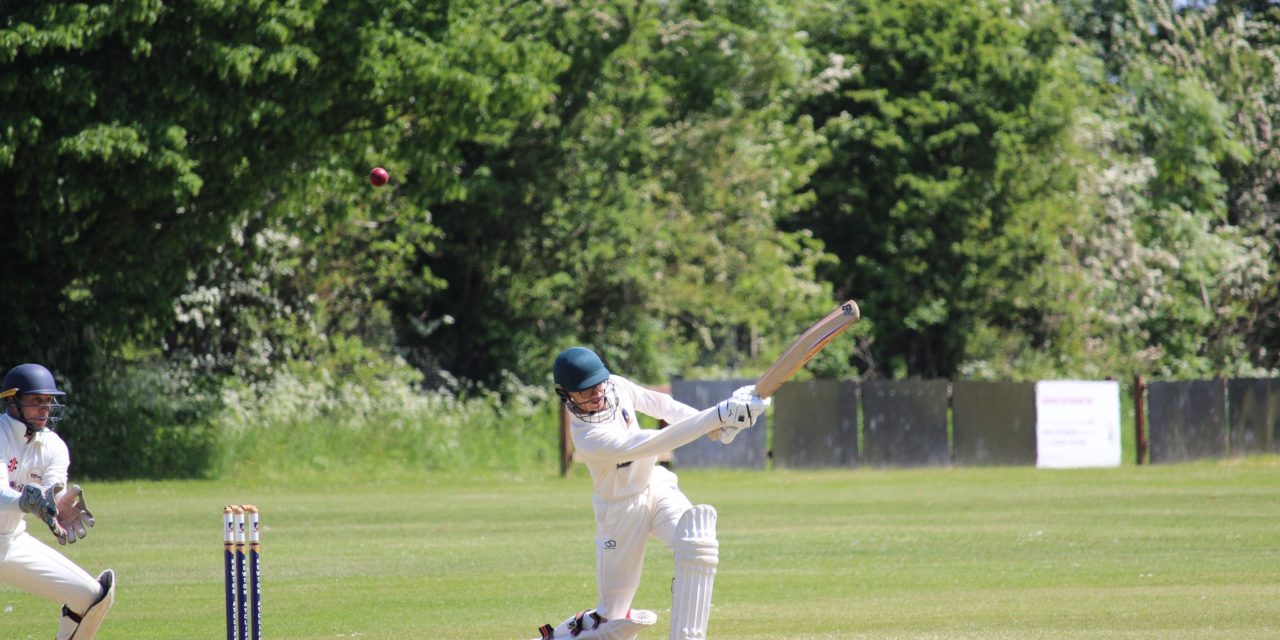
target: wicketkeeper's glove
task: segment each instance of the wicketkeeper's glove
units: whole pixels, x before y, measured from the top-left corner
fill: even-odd
[[[87,508],[81,487],[73,484],[69,486],[57,502],[57,521],[65,531],[64,535],[58,538],[61,544],[74,543],[87,535],[87,528],[93,527],[95,523],[94,516]]]
[[[41,519],[50,529],[57,538],[61,541],[66,538],[66,532],[59,524],[57,517],[58,513],[54,495],[54,487],[46,490],[37,485],[28,484],[22,487],[19,502],[19,507],[22,512],[32,514]]]

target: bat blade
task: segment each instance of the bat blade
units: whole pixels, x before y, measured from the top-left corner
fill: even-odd
[[[847,300],[800,335],[770,366],[757,380],[755,387],[756,395],[762,398],[770,397],[803,366],[820,352],[843,331],[860,319],[860,312],[856,303],[852,300]],[[720,441],[722,436],[721,430],[717,429],[708,434],[708,438],[713,441]],[[731,441],[737,430],[723,438],[726,444]]]
[[[847,300],[800,335],[773,363],[756,381],[756,394],[762,398],[770,397],[803,366],[819,353],[833,340],[851,325],[860,319],[860,312],[856,303],[852,300]]]

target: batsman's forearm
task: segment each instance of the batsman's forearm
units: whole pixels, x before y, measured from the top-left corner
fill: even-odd
[[[670,423],[675,423],[697,414],[698,410],[676,400],[671,395],[643,388],[637,388],[636,409],[640,412]]]
[[[578,442],[575,438],[575,446],[584,457],[596,459],[623,462],[660,454],[677,448],[693,441],[712,430],[724,426],[717,405],[674,423],[660,430],[647,429],[632,431],[615,439],[603,440],[594,440],[589,438],[583,442]]]

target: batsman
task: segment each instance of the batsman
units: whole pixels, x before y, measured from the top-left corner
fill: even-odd
[[[585,347],[572,347],[559,354],[553,365],[554,388],[570,414],[570,428],[574,449],[588,468],[593,481],[593,505],[596,521],[597,602],[595,608],[571,617],[558,626],[544,625],[540,630],[543,638],[630,640],[656,619],[652,612],[632,609],[632,601],[639,584],[648,536],[661,540],[673,552],[675,577],[672,582],[670,640],[700,640],[707,637],[712,590],[718,563],[715,509],[707,504],[694,506],[678,487],[676,474],[657,464],[657,456],[718,430],[722,441],[727,444],[739,430],[751,427],[770,403],[754,394],[754,385],[738,389],[731,397],[701,412],[661,392],[650,390],[608,370],[598,354]],[[640,428],[637,412],[665,421],[670,425],[661,430]]]
[[[0,485],[0,582],[62,604],[56,640],[92,640],[114,600],[115,585],[114,573],[108,569],[95,578],[51,547],[27,533],[24,514],[32,514],[48,527],[60,544],[76,543],[95,522],[85,503],[79,486],[67,484],[70,460],[67,446],[53,430],[63,406],[57,399],[65,394],[58,388],[50,371],[40,364],[17,365],[5,375],[0,395],[5,410],[0,416],[0,461],[6,464],[5,482]]]

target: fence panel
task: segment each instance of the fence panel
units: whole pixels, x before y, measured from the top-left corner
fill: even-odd
[[[863,459],[865,464],[883,467],[894,466],[947,466],[951,464],[951,454],[947,430],[950,384],[949,380],[898,380],[894,381],[869,381],[861,383],[861,396],[863,415]]]
[[[858,385],[854,382],[834,380],[812,380],[784,383],[773,398],[773,450],[775,464],[781,468],[823,468],[856,467],[858,457],[857,418],[858,404],[857,395]]]
[[[1229,451],[1232,456],[1240,456],[1263,453],[1270,450],[1272,433],[1274,425],[1269,398],[1271,383],[1269,379],[1252,378],[1228,379],[1227,386],[1229,439]]]
[[[956,381],[952,387],[953,431],[953,458],[956,465],[1034,465],[1037,459],[1035,409],[1035,383]]]
[[[1222,458],[1227,452],[1226,403],[1225,386],[1221,380],[1201,380],[1197,381],[1154,381],[1147,384],[1149,415],[1149,457],[1151,464],[1188,461],[1206,458]]]

